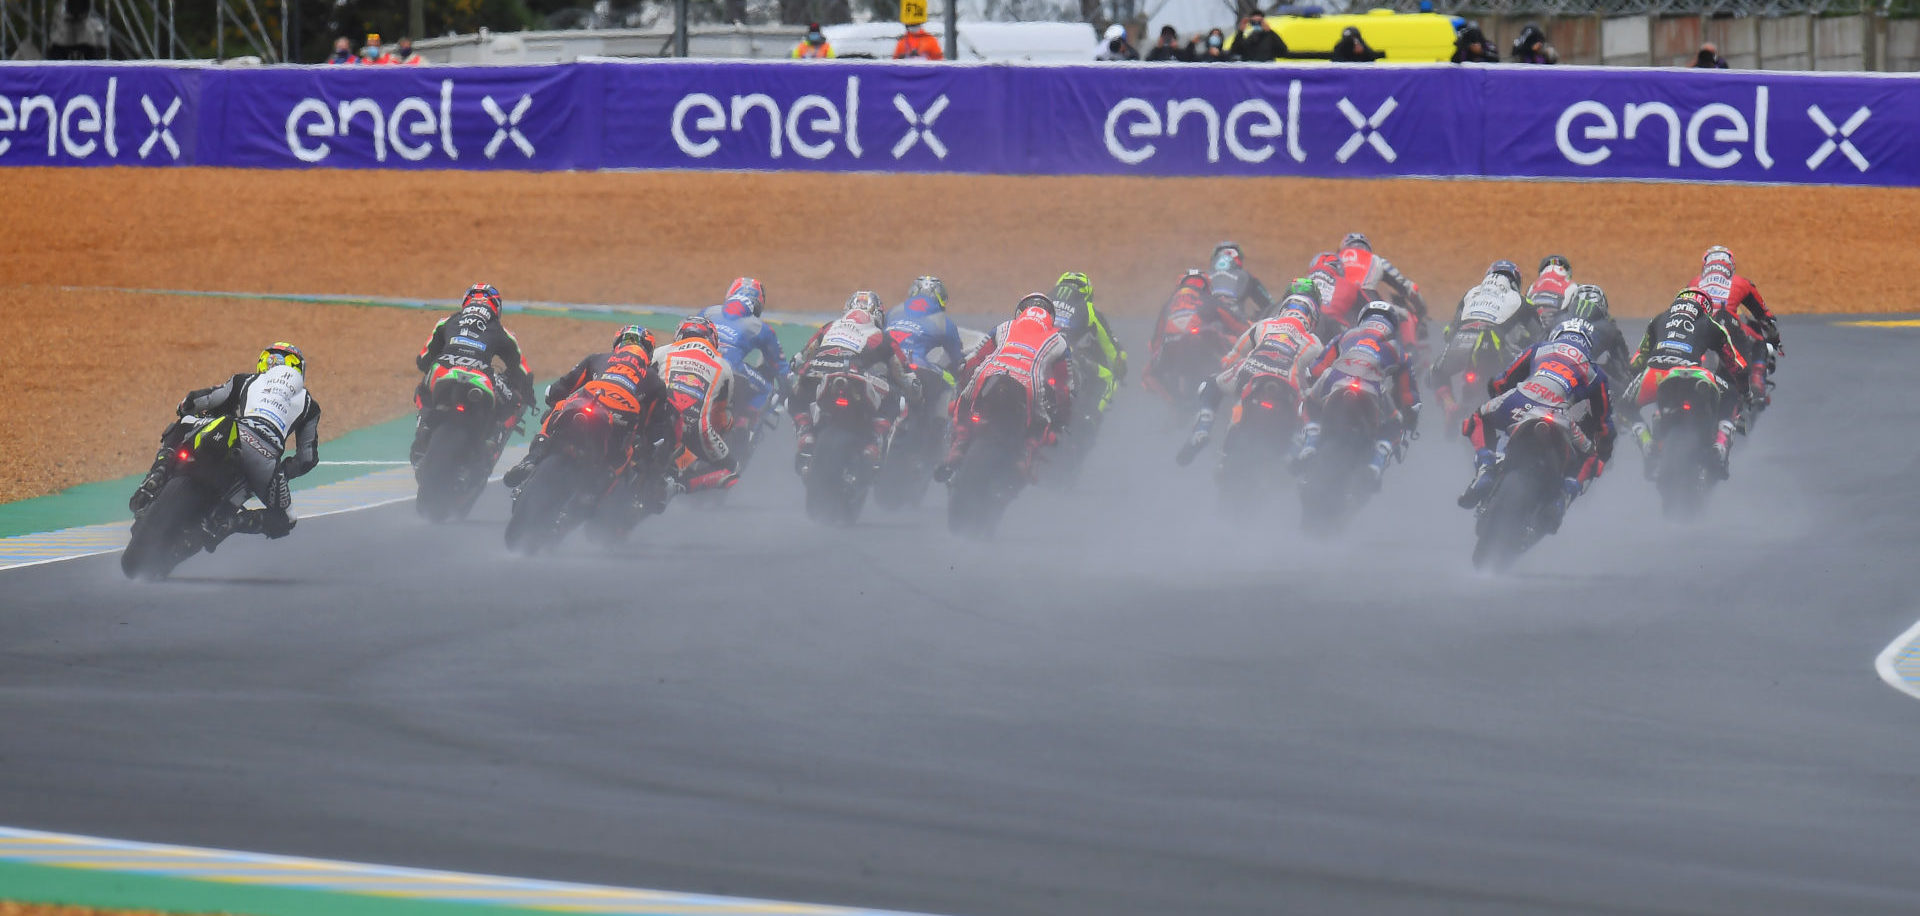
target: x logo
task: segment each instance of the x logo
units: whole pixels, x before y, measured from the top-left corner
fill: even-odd
[[[949,104],[949,98],[944,94],[937,97],[924,113],[917,113],[902,95],[896,93],[893,97],[893,104],[910,126],[908,132],[892,149],[893,158],[899,159],[918,143],[923,143],[940,159],[944,159],[949,151],[933,132],[933,125]]]
[[[1370,116],[1363,116],[1357,107],[1344,97],[1340,99],[1337,106],[1353,127],[1354,132],[1336,153],[1336,161],[1346,163],[1364,145],[1371,145],[1386,162],[1391,163],[1397,160],[1396,152],[1377,131],[1381,125],[1397,107],[1397,100],[1390,95]]]
[[[1816,169],[1837,150],[1863,172],[1869,168],[1870,163],[1847,138],[1870,117],[1870,109],[1862,106],[1843,124],[1836,127],[1818,105],[1810,105],[1807,114],[1828,137],[1805,162],[1809,170]]]
[[[532,100],[530,95],[524,95],[510,112],[503,111],[490,95],[482,98],[482,106],[498,126],[482,153],[490,160],[494,158],[504,142],[510,139],[526,158],[534,156],[535,148],[518,128],[519,123],[531,106]]]
[[[156,142],[164,143],[172,159],[177,160],[181,151],[171,133],[170,125],[181,107],[181,100],[176,96],[164,113],[158,110],[148,95],[143,95],[141,101],[142,106],[150,120],[152,127],[150,134],[139,148],[139,155],[143,159],[148,157]]]

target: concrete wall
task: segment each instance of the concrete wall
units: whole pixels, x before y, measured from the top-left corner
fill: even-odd
[[[1920,70],[1920,20],[1880,20],[1871,24],[1867,17],[1770,17],[1714,18],[1691,16],[1601,18],[1595,17],[1481,17],[1483,29],[1506,56],[1513,40],[1527,23],[1538,23],[1547,33],[1563,63],[1629,66],[1689,66],[1703,42],[1712,42],[1733,69],[1861,71],[1866,69],[1908,71]],[[1867,31],[1874,25],[1880,30],[1870,44]]]

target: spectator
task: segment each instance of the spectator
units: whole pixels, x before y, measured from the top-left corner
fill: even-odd
[[[1106,61],[1140,60],[1140,55],[1127,39],[1126,28],[1116,23],[1109,26],[1104,36],[1105,46],[1097,56],[1095,60]]]
[[[1244,31],[1234,42],[1229,52],[1233,60],[1259,62],[1270,62],[1289,56],[1289,50],[1277,32],[1267,29],[1264,13],[1256,8],[1247,18]]]
[[[939,41],[924,28],[927,16],[925,0],[906,0],[902,4],[901,22],[907,27],[904,36],[897,42],[893,57],[897,60],[908,59],[944,60],[944,55]]]
[[[1718,55],[1716,46],[1712,42],[1702,43],[1695,61],[1690,67],[1701,68],[1728,69],[1728,65],[1724,58]]]
[[[1147,56],[1146,60],[1158,62],[1192,62],[1195,58],[1192,47],[1181,43],[1174,27],[1170,25],[1164,25],[1160,31],[1157,43]]]
[[[1547,41],[1545,33],[1535,24],[1528,23],[1515,40],[1513,48],[1513,62],[1525,64],[1557,64],[1557,53]]]
[[[367,39],[360,52],[362,63],[370,65],[390,65],[395,63],[393,57],[385,51],[381,44],[381,36],[377,33],[368,33]]]
[[[1208,63],[1226,62],[1230,59],[1225,49],[1225,35],[1221,29],[1213,28],[1203,39],[1196,37],[1189,49],[1189,60]]]
[[[816,22],[808,25],[807,31],[800,42],[793,48],[790,57],[794,59],[834,59],[836,55],[833,48],[826,38],[820,24]]]
[[[402,65],[417,66],[425,63],[424,59],[414,51],[409,37],[403,36],[397,42],[396,50],[393,56],[393,62]]]
[[[1335,62],[1371,62],[1385,57],[1384,53],[1373,50],[1363,39],[1357,27],[1348,26],[1344,29],[1340,38],[1332,49],[1331,60]]]
[[[1476,62],[1498,62],[1498,53],[1475,21],[1465,21],[1456,31],[1456,50],[1452,58],[1453,63]]]
[[[331,55],[324,63],[331,65],[350,65],[359,62],[353,52],[349,39],[344,36],[337,38]]]

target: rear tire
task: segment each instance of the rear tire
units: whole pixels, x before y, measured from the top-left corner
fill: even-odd
[[[457,486],[462,463],[469,459],[470,437],[461,423],[443,423],[431,433],[428,445],[416,474],[418,485],[416,508],[418,514],[430,522],[437,524],[447,521],[451,515],[459,514],[463,500]]]
[[[571,461],[564,456],[555,454],[548,457],[537,466],[514,501],[505,536],[507,548],[529,557],[551,547],[559,539],[559,516],[573,496],[575,476]]]
[[[1536,468],[1517,468],[1501,474],[1487,498],[1487,508],[1481,518],[1473,558],[1475,569],[1491,567],[1495,572],[1502,572],[1509,568],[1526,546],[1527,530],[1539,508],[1539,482],[1535,480]]]
[[[862,444],[847,430],[837,425],[819,431],[813,461],[806,480],[806,507],[809,517],[820,523],[838,527],[850,526],[856,522],[865,500],[865,488],[847,482],[846,475],[853,460],[867,460],[859,454]]]
[[[121,558],[122,569],[127,578],[154,581],[165,579],[176,565],[197,551],[197,544],[192,551],[185,542],[187,528],[204,517],[209,499],[206,489],[186,478],[175,478],[168,481],[144,517],[133,526],[129,543]]]

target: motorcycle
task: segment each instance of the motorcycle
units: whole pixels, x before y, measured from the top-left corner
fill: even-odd
[[[1169,320],[1169,326],[1177,326],[1178,330],[1164,335],[1152,355],[1152,361],[1147,374],[1152,387],[1156,389],[1177,408],[1188,409],[1203,379],[1220,371],[1220,364],[1231,348],[1231,341],[1224,340],[1223,333],[1206,329],[1197,313],[1182,316],[1178,315]]]
[[[912,406],[898,424],[874,485],[875,499],[883,508],[894,509],[919,505],[930,487],[934,468],[942,458],[946,449],[948,425],[943,421],[948,414],[952,388],[951,377],[942,370],[929,366],[913,366],[913,370],[921,380],[922,403]]]
[[[1476,509],[1475,525],[1476,542],[1472,556],[1474,568],[1504,571],[1523,553],[1550,532],[1546,513],[1560,494],[1565,470],[1572,462],[1574,439],[1565,416],[1557,412],[1543,411],[1526,416],[1514,425],[1503,451],[1490,472],[1493,476],[1491,490]]]
[[[1670,518],[1688,518],[1700,512],[1718,475],[1714,446],[1721,409],[1722,384],[1714,374],[1703,367],[1685,366],[1673,369],[1659,384],[1656,394],[1656,410],[1652,425],[1653,448],[1648,460],[1653,463],[1651,474],[1661,495],[1664,514]]]
[[[647,467],[649,454],[630,445],[637,410],[616,412],[589,395],[581,394],[562,402],[547,425],[548,439],[544,456],[515,493],[505,536],[508,549],[530,556],[555,547],[573,529],[605,512],[595,533],[614,538],[621,537],[638,517],[638,481],[627,480],[640,472],[632,466]]]
[[[973,401],[970,412],[958,419],[973,426],[968,448],[949,483],[948,525],[952,533],[985,538],[994,532],[1004,512],[1027,482],[1021,464],[1026,452],[1032,418],[1028,391],[1006,375],[988,378]]]
[[[1228,508],[1244,510],[1256,507],[1270,491],[1275,471],[1284,471],[1286,459],[1298,427],[1298,393],[1284,376],[1269,372],[1255,374],[1243,387],[1240,398],[1233,408],[1216,475],[1222,504]]]
[[[1341,529],[1352,515],[1367,502],[1373,491],[1366,468],[1374,452],[1379,430],[1390,415],[1383,397],[1356,380],[1349,380],[1329,391],[1319,412],[1321,430],[1316,452],[1303,462],[1298,482],[1302,508],[1302,525],[1307,530]]]
[[[813,458],[803,472],[808,517],[829,525],[848,526],[857,521],[878,470],[863,452],[873,439],[873,422],[890,398],[891,388],[887,381],[853,371],[839,371],[827,375],[820,381],[814,402],[806,408],[812,412],[815,444]],[[888,443],[881,443],[883,456]]]
[[[187,418],[197,425],[171,449],[168,481],[149,506],[133,521],[130,540],[121,557],[121,568],[127,578],[157,581],[166,578],[178,564],[204,550],[210,551],[231,533],[233,522],[251,493],[234,451],[238,445],[238,425],[232,417]]]
[[[522,410],[516,406],[504,422],[499,420],[501,402],[496,381],[489,373],[461,368],[440,367],[431,385],[428,397],[422,408],[423,420],[431,430],[425,451],[415,472],[418,489],[416,511],[433,524],[466,517],[480,496],[508,438],[521,428]]]

